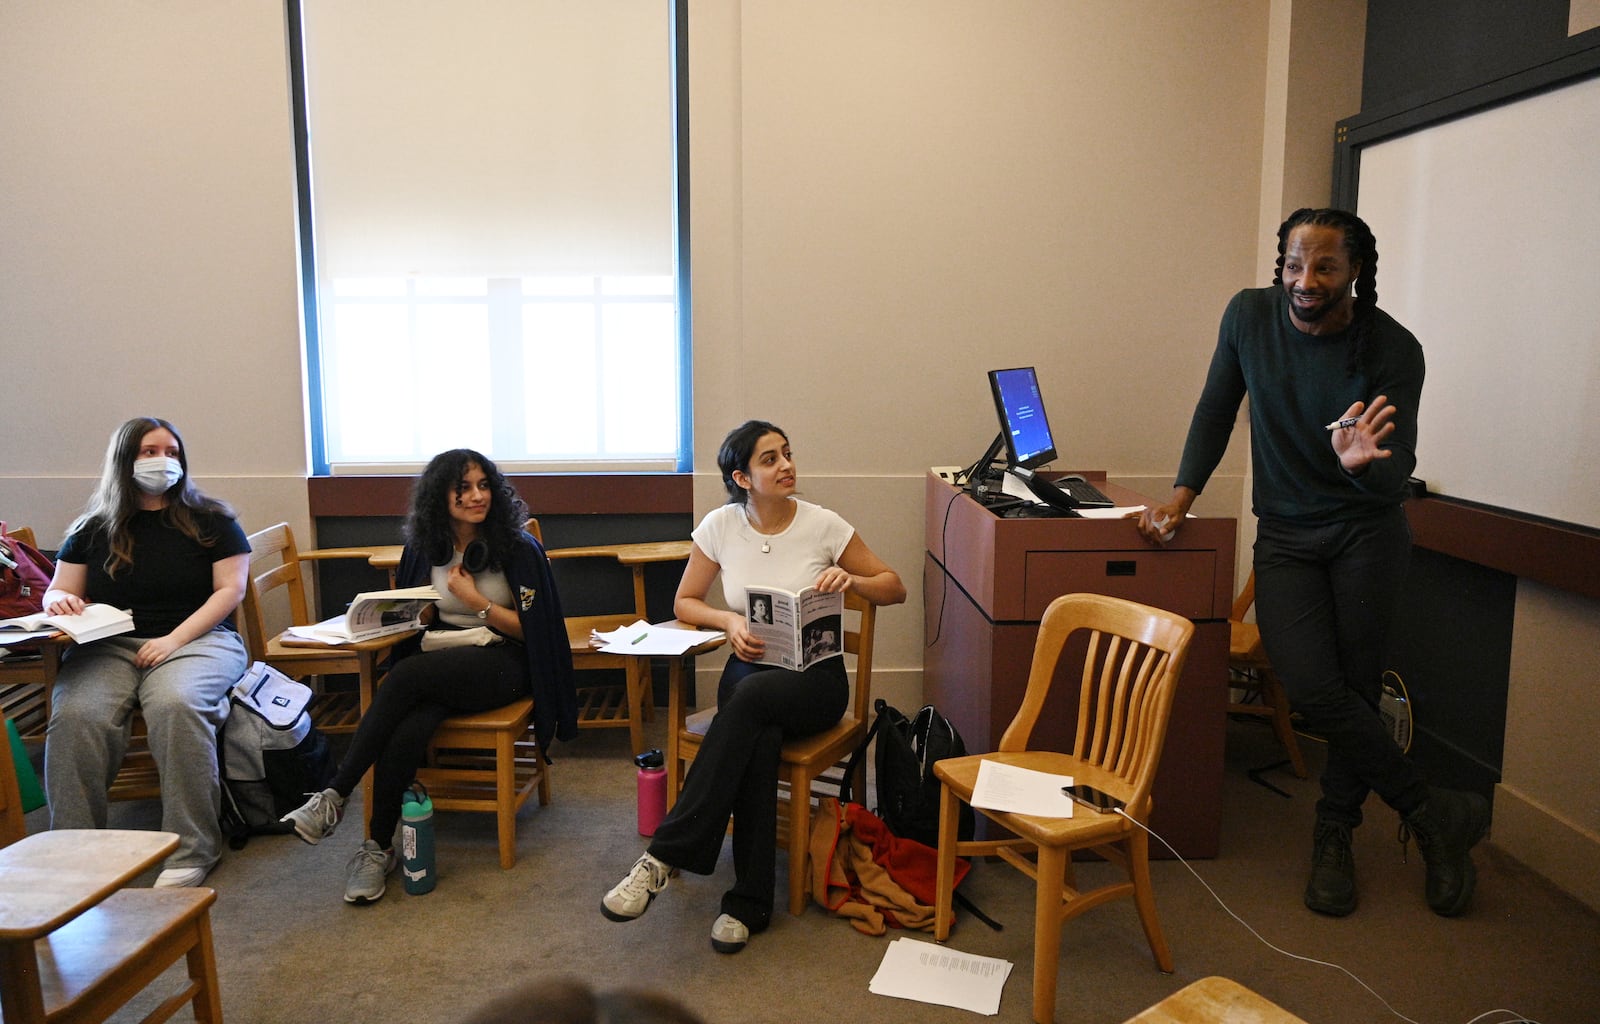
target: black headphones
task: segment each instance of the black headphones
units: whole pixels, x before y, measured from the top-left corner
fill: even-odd
[[[485,540],[478,538],[470,542],[463,551],[461,567],[467,572],[475,575],[487,569],[489,564],[489,549]]]

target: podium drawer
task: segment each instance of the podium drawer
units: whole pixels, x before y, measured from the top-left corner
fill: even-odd
[[[1030,622],[1039,620],[1052,600],[1066,593],[1082,592],[1104,594],[1170,610],[1190,619],[1211,619],[1216,567],[1215,550],[1182,550],[1145,548],[1130,550],[1088,551],[1033,551],[1026,554],[1024,587],[1025,615]]]

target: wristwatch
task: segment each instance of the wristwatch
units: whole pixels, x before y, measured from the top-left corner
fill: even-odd
[[[495,606],[492,601],[482,609],[475,613],[477,618],[481,620],[486,620],[490,610]]]

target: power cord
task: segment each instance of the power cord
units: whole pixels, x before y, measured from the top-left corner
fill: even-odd
[[[941,583],[940,606],[933,637],[925,643],[925,649],[930,648],[937,644],[942,634],[942,626],[950,581],[949,573],[946,571],[941,574]],[[959,487],[945,507],[941,529],[941,549],[943,550],[947,544],[949,520],[953,506],[964,492]]]
[[[1117,813],[1158,841],[1195,877],[1223,910],[1268,948],[1290,959],[1334,969],[1351,979],[1377,999],[1390,1013],[1408,1024],[1421,1024],[1399,1011],[1371,986],[1342,965],[1290,952],[1269,941],[1252,926],[1231,909],[1215,890],[1163,837],[1126,813],[1124,808],[1116,807]],[[1512,1010],[1495,1008],[1470,1019],[1466,1024],[1486,1024],[1490,1015],[1503,1013],[1512,1015],[1493,1024],[1540,1024]]]

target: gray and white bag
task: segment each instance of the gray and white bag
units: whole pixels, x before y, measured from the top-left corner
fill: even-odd
[[[221,823],[233,849],[241,848],[253,834],[287,834],[293,827],[280,821],[281,816],[301,805],[309,794],[324,789],[332,775],[333,765],[326,737],[314,727],[308,711],[313,691],[261,662],[254,662],[230,692],[230,712],[219,734],[219,766],[222,775],[223,805]]]

